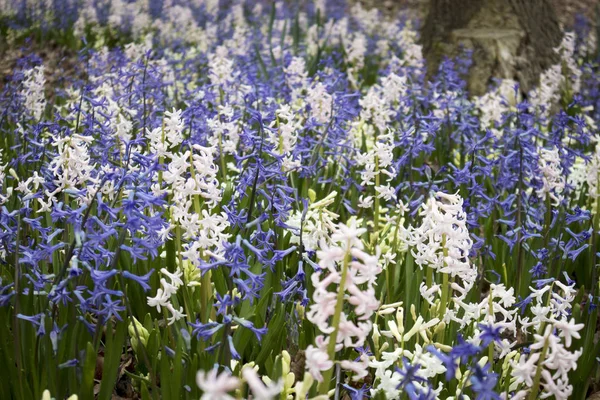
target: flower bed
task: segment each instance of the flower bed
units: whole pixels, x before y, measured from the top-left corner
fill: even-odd
[[[485,96],[470,98],[465,88],[470,54],[445,61],[428,81],[413,21],[384,19],[377,11],[320,0],[313,4],[203,1],[127,2],[115,1],[58,2],[52,6],[0,3],[2,30],[13,44],[32,36],[80,51],[70,75],[51,80],[42,60],[31,53],[19,61],[0,94],[0,342],[0,398],[136,398],[269,399],[273,398],[524,399],[583,399],[598,386],[600,343],[597,338],[600,247],[600,81],[588,27],[566,33],[558,52],[562,61],[542,75],[539,88],[523,94],[514,81],[496,82]]]

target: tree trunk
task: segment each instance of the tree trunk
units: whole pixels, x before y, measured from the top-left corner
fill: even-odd
[[[473,49],[474,64],[468,76],[470,94],[479,95],[486,91],[493,78],[513,79],[519,82],[523,92],[527,93],[538,82],[540,73],[559,60],[554,50],[560,43],[562,34],[556,14],[550,0],[430,0],[429,12],[421,31],[422,44],[430,75],[436,71],[443,56],[456,56],[461,46]]]

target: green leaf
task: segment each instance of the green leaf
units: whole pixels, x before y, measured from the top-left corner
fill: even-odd
[[[171,383],[171,397],[174,399],[179,399],[181,396],[181,389],[183,385],[182,376],[183,378],[183,349],[185,349],[185,345],[182,337],[179,335],[178,342],[175,357],[174,357],[172,370],[170,379]]]
[[[148,390],[147,386],[145,382],[141,382],[141,394],[142,400],[151,400],[151,396]]]
[[[274,312],[274,318],[268,323],[268,332],[263,338],[261,344],[261,349],[255,361],[259,365],[263,363],[270,354],[285,337],[284,331],[285,321],[285,307],[280,303],[278,303]]]
[[[260,48],[258,44],[255,44],[255,51],[256,57],[260,67],[261,72],[266,80],[270,79],[269,78],[269,75],[265,64],[262,58],[262,56],[260,52]]]
[[[152,368],[155,369],[157,363],[158,355],[160,344],[159,334],[157,329],[153,329],[150,333],[147,343],[146,347],[148,356],[152,365]]]
[[[163,400],[171,400],[171,388],[174,383],[171,379],[171,373],[169,359],[163,345],[160,355],[159,368],[161,387],[161,395]]]
[[[98,395],[98,399],[110,399],[112,395],[118,377],[117,375],[121,360],[121,356],[123,352],[123,346],[127,329],[127,321],[121,321],[116,323],[113,333],[111,324],[108,324],[106,331],[106,341],[102,375],[100,386],[100,391]]]
[[[79,392],[79,396],[84,399],[89,399],[93,398],[94,378],[95,374],[96,366],[97,353],[92,343],[88,342],[86,348],[85,358],[83,363],[82,372],[82,381],[81,388]]]

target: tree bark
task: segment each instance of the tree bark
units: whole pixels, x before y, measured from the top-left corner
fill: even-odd
[[[560,44],[562,33],[556,13],[550,0],[430,0],[428,14],[421,31],[421,37],[424,55],[426,59],[430,76],[436,71],[442,58],[446,56],[457,56],[460,45],[472,48],[475,72],[469,74],[479,82],[469,82],[469,89],[476,94],[481,94],[494,77],[512,79],[519,82],[524,93],[528,92],[539,80],[539,74],[559,60],[553,49]]]

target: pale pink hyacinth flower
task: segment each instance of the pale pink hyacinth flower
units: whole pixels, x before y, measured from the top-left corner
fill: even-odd
[[[266,384],[261,380],[255,369],[249,366],[242,367],[242,376],[248,385],[252,394],[252,400],[270,400],[276,398],[280,394],[283,389],[283,380]]]
[[[236,377],[232,376],[230,372],[226,371],[219,373],[217,368],[213,368],[210,372],[202,371],[198,371],[196,375],[196,382],[199,388],[203,391],[203,395],[201,396],[201,400],[233,400],[234,398],[228,393],[240,387],[240,380]]]
[[[326,371],[333,367],[333,362],[329,358],[326,351],[317,347],[309,345],[305,352],[305,358],[306,356],[305,364],[308,371],[316,381],[320,382],[324,381],[321,372]]]
[[[336,230],[331,236],[333,245],[328,246],[323,243],[317,255],[321,269],[310,276],[314,287],[313,302],[307,313],[307,318],[325,335],[318,335],[316,342],[317,347],[309,346],[306,352],[306,365],[313,378],[320,382],[323,378],[321,372],[328,370],[334,365],[327,350],[329,342],[337,327],[336,352],[344,348],[353,348],[363,346],[372,329],[371,318],[379,306],[374,287],[377,276],[381,271],[379,263],[379,252],[374,256],[363,252],[364,246],[360,237],[367,231],[363,228],[358,228],[354,219],[349,225],[339,224]],[[353,371],[360,377],[367,373],[368,364],[362,358],[359,362],[344,360],[343,368]],[[344,302],[354,307],[352,314],[336,308],[340,290],[344,295]],[[336,312],[340,313],[338,326],[331,326]],[[344,269],[346,270],[344,283],[341,288]]]

